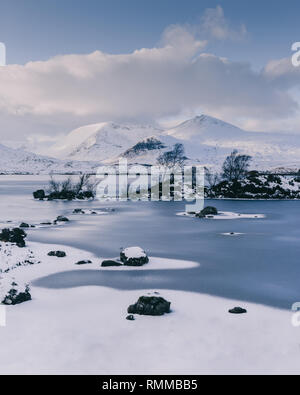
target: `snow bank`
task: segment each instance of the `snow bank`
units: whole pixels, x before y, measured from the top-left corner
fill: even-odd
[[[153,257],[149,257],[149,263],[143,266],[135,267],[128,266],[112,267],[101,267],[103,258],[83,250],[63,245],[49,244],[45,244],[33,242],[27,242],[25,248],[20,248],[9,243],[0,243],[0,273],[12,273],[16,278],[28,281],[41,276],[58,272],[72,270],[140,270],[159,270],[182,269],[197,267],[200,263],[189,261]],[[67,257],[61,258],[48,256],[49,251],[64,251]],[[76,265],[77,262],[90,260],[93,263],[86,265]]]
[[[234,232],[228,232],[224,233],[221,233],[221,235],[233,237],[238,236],[244,235],[246,233]]]
[[[102,267],[101,266],[101,270],[117,271],[138,270],[146,271],[149,270],[173,270],[188,269],[196,267],[200,265],[199,263],[191,261],[179,260],[165,258],[153,257],[149,257],[149,263],[142,266],[128,266],[124,265],[120,266]]]
[[[267,217],[263,214],[243,214],[231,212],[224,212],[220,211],[217,215],[208,215],[205,217],[200,219],[212,219],[216,220],[233,219],[261,219]],[[195,218],[195,215],[184,212],[180,212],[175,215],[180,216],[184,216],[191,217]]]
[[[119,290],[97,286],[87,286],[64,289],[48,289],[35,286],[33,280],[58,272],[78,270],[92,270],[91,275],[95,275],[94,270],[123,270],[180,269],[196,266],[197,263],[150,257],[150,262],[142,267],[128,267],[100,268],[101,259],[88,252],[67,246],[38,244],[30,242],[24,250],[12,246],[11,253],[25,254],[30,250],[41,264],[19,266],[4,274],[5,280],[1,285],[6,289],[14,280],[22,291],[25,283],[31,283],[30,290],[33,300],[19,305],[6,307],[7,327],[0,327],[0,347],[1,351],[0,370],[2,374],[224,374],[297,374],[300,361],[299,344],[299,329],[291,325],[292,312],[246,302],[174,290]],[[126,320],[127,308],[141,296],[158,295],[171,302],[171,313],[160,317],[137,316],[135,321]],[[236,306],[245,307],[249,313],[239,316],[231,315],[227,311]],[[64,258],[48,257],[49,250],[63,250],[68,255]],[[93,263],[89,265],[77,266],[75,262],[90,259]]]
[[[171,302],[171,313],[160,317],[137,316],[135,321],[126,321],[127,307],[149,291],[122,291],[93,286],[51,290],[33,287],[32,293],[35,300],[16,306],[7,308],[7,326],[0,329],[0,347],[1,351],[0,370],[2,374],[201,374],[256,374],[299,373],[299,329],[292,326],[290,312],[239,301],[229,300],[200,294],[167,290],[157,290],[160,295]],[[235,306],[241,306],[247,308],[248,314],[240,316],[230,315],[227,310]]]
[[[79,211],[74,210],[72,214],[75,215],[104,215],[109,214],[109,211],[99,210],[83,209],[77,210]]]
[[[20,248],[15,245],[10,243],[0,242],[0,273],[5,273],[10,271],[18,267],[23,266],[31,265],[40,263],[39,259],[37,259],[35,254],[32,249],[28,247]]]

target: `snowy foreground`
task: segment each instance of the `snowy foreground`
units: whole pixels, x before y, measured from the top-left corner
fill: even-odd
[[[154,258],[150,258],[150,263],[140,268],[100,268],[101,259],[87,252],[68,247],[28,243],[29,248],[40,263],[19,267],[6,274],[31,284],[30,289],[33,300],[19,305],[5,307],[7,312],[7,327],[0,327],[0,374],[189,374],[243,373],[252,374],[299,373],[300,355],[300,330],[291,326],[291,312],[253,304],[193,293],[170,290],[138,290],[122,291],[105,287],[87,286],[64,289],[48,289],[34,285],[34,280],[54,273],[75,270],[92,270],[90,275],[95,276],[95,270],[134,270],[169,269],[180,270],[194,267],[198,263]],[[172,313],[159,317],[137,316],[135,321],[126,321],[127,306],[137,301],[138,297],[155,291],[171,302]],[[235,306],[245,307],[249,312],[244,315],[230,315],[227,310]],[[64,258],[48,257],[47,252],[57,249],[64,250],[68,255]],[[94,264],[79,266],[73,264],[81,259],[90,259]]]

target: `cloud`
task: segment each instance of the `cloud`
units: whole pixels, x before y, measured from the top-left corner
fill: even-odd
[[[278,83],[289,71],[283,71],[274,77],[277,66],[268,65],[260,74],[252,70],[250,64],[235,62],[204,52],[206,43],[200,40],[186,27],[176,25],[168,28],[163,34],[160,46],[140,49],[128,54],[112,55],[98,51],[85,55],[70,55],[58,56],[43,62],[31,62],[25,65],[10,65],[0,68],[0,127],[3,135],[18,137],[40,134],[57,134],[66,133],[75,126],[108,120],[125,121],[136,119],[140,121],[154,121],[164,117],[170,117],[180,113],[201,111],[213,115],[218,115],[233,123],[237,120],[256,120],[258,125],[268,120],[278,120],[290,117],[297,113],[299,107],[298,102],[288,90],[289,84]]]
[[[208,34],[215,39],[224,40],[228,39],[239,40],[247,34],[246,25],[242,24],[236,29],[231,28],[229,21],[225,17],[223,9],[220,5],[215,8],[211,8],[206,10],[201,20],[201,27],[204,33]]]
[[[280,59],[274,60],[268,62],[263,71],[263,74],[265,78],[273,84],[283,89],[296,88],[300,87],[300,67],[295,67],[292,63],[291,58],[284,58]]]

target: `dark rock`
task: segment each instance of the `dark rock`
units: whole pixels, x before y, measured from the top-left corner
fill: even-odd
[[[48,256],[54,256],[60,258],[66,257],[66,253],[63,251],[50,251],[48,254]]]
[[[33,191],[33,195],[34,199],[44,199],[46,195],[45,196],[45,191],[43,190],[38,190],[34,192]]]
[[[40,223],[40,225],[52,225],[52,223],[50,222],[42,222],[44,223]]]
[[[79,261],[76,263],[74,264],[79,265],[91,264],[93,263],[89,260],[81,260],[83,261]]]
[[[78,208],[73,210],[73,214],[84,214],[84,211],[83,210],[79,208],[78,210]]]
[[[214,207],[210,206],[208,206],[204,208],[201,212],[196,214],[196,217],[203,218],[209,215],[216,215],[218,214],[218,210]]]
[[[19,227],[22,228],[28,228],[31,226],[29,224],[22,222]]]
[[[57,192],[53,192],[49,194],[48,199],[49,200],[71,200],[75,199],[76,195],[75,192],[66,190],[66,191]]]
[[[101,264],[102,267],[106,267],[121,266],[123,265],[121,261],[117,260],[104,260]]]
[[[6,295],[4,299],[2,302],[3,304],[8,305],[14,305],[18,304],[31,300],[31,295],[29,291],[29,287],[27,286],[26,285],[25,292],[19,292],[14,288],[10,289],[7,296]]]
[[[131,314],[127,316],[126,319],[127,320],[132,321],[136,320],[135,319],[134,315]]]
[[[18,228],[15,228],[11,230],[9,229],[3,229],[0,234],[0,241],[14,243],[20,248],[25,247],[25,239],[27,235],[22,229]]]
[[[164,298],[155,296],[141,296],[135,304],[128,307],[128,314],[135,314],[144,315],[159,316],[164,314],[165,313],[170,313],[170,307],[171,303],[165,300]]]
[[[236,307],[234,308],[230,310],[229,309],[229,313],[234,314],[243,314],[247,313],[247,310],[240,307]]]
[[[76,191],[71,190],[67,190],[52,192],[47,196],[46,195],[44,190],[40,190],[33,192],[34,199],[38,199],[43,200],[46,198],[50,201],[55,200],[72,200],[77,199],[82,200],[87,199],[94,198],[94,193],[91,191],[82,191],[78,193],[76,193]]]
[[[94,193],[91,191],[83,191],[79,193],[76,196],[77,199],[82,200],[94,198]]]
[[[141,266],[148,263],[149,259],[145,252],[140,248],[138,247],[130,247],[121,251],[120,255],[120,259],[123,264],[127,266]]]
[[[56,222],[69,222],[69,219],[67,217],[63,216],[58,216],[55,221]]]

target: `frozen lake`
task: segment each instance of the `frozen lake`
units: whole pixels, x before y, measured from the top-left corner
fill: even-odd
[[[48,176],[0,176],[0,221],[15,221],[37,223],[54,219],[59,215],[64,214],[70,218],[71,222],[64,226],[45,229],[28,230],[28,239],[32,241],[71,245],[94,253],[101,257],[110,257],[117,256],[121,247],[137,245],[142,247],[152,256],[192,260],[200,263],[199,267],[182,270],[156,270],[121,272],[101,271],[79,271],[61,273],[39,281],[39,285],[47,287],[72,287],[90,284],[110,286],[117,289],[163,289],[186,290],[259,303],[290,309],[292,304],[300,300],[300,201],[210,201],[205,204],[216,206],[220,210],[244,213],[259,213],[267,215],[265,219],[214,220],[204,220],[175,216],[177,212],[184,211],[184,202],[113,202],[101,203],[97,201],[89,202],[51,202],[33,201],[32,192],[47,185]],[[104,216],[82,215],[71,215],[74,208],[100,208],[113,207],[115,211]],[[231,237],[222,234],[229,232],[237,232],[243,235]]]

